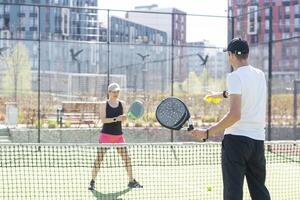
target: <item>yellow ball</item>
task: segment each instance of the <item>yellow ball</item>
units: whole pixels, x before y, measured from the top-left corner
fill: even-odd
[[[209,185],[207,188],[208,191],[211,191],[212,189]]]
[[[218,104],[220,103],[222,99],[220,98],[215,98],[206,96],[202,99],[205,101],[209,103]]]

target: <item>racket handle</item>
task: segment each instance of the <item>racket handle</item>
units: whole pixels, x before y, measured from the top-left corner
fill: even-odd
[[[194,130],[194,126],[191,124],[189,124],[189,126],[187,130],[190,131]]]

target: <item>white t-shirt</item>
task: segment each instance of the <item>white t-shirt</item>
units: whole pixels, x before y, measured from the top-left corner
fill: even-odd
[[[227,75],[227,88],[229,94],[241,94],[241,119],[233,125],[225,130],[224,134],[228,134],[244,136],[249,137],[256,140],[265,140],[265,129],[266,103],[266,81],[264,73],[260,70],[249,65],[240,67],[235,71]]]

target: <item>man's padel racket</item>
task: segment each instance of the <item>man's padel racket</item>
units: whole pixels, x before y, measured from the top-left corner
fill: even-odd
[[[164,99],[158,106],[156,110],[156,118],[159,123],[163,126],[169,129],[174,130],[179,130],[183,127],[186,122],[188,122],[188,129],[186,130],[190,131],[194,129],[192,121],[190,118],[190,114],[188,109],[186,105],[178,98],[174,97],[169,97],[165,99]]]
[[[130,120],[136,120],[142,117],[144,113],[144,107],[143,102],[139,100],[135,100],[130,106],[127,113],[127,118]]]

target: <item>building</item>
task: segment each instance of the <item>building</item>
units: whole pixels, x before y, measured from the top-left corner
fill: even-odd
[[[98,0],[67,0],[63,1],[53,0],[25,0],[21,1],[15,0],[6,1],[2,0],[0,6],[0,47],[8,47],[13,48],[16,41],[22,41],[29,50],[30,62],[32,66],[32,89],[37,88],[37,78],[36,76],[39,65],[41,72],[41,87],[43,92],[56,93],[60,88],[54,88],[46,87],[49,82],[53,82],[53,73],[83,73],[87,74],[95,73],[99,74],[107,69],[107,56],[99,56],[103,52],[107,51],[106,46],[101,44],[93,43],[108,38],[102,34],[107,34],[100,26],[98,15]],[[9,5],[4,3],[18,3],[23,5]],[[89,9],[76,9],[76,7],[89,7]],[[75,91],[79,91],[79,88],[72,88]],[[41,39],[39,52],[39,39]],[[73,84],[73,87],[80,84]],[[41,5],[35,6],[29,4]],[[83,91],[87,88],[82,88]],[[84,83],[82,85],[89,85]]]
[[[187,62],[182,58],[186,55],[185,48],[182,46],[186,45],[186,13],[178,9],[174,8],[159,8],[156,4],[148,6],[143,6],[135,7],[135,11],[131,12],[127,12],[126,18],[131,21],[158,29],[167,33],[167,44],[174,47],[173,50],[173,55],[174,77],[174,81],[182,82],[187,78],[188,74]],[[172,60],[172,52],[171,52],[169,60]]]
[[[273,42],[273,58],[272,62],[273,78],[283,79],[290,81],[296,78],[300,78],[299,68],[300,64],[299,56],[300,54],[299,39],[296,39],[281,41],[290,38],[300,36],[300,1],[296,0],[295,1],[287,0],[254,0],[250,1],[234,0],[228,0],[228,10],[230,16],[237,16],[234,21],[234,35],[247,39],[251,46],[251,53],[252,61],[257,67],[261,67],[267,74],[268,68],[268,46],[270,30],[270,11],[268,7],[272,6],[273,15],[272,18],[273,23],[272,30],[272,40],[277,42]],[[231,26],[231,21],[229,21],[229,26]],[[243,13],[249,13],[250,13],[246,15]]]
[[[38,0],[31,1],[31,0],[16,1],[10,0],[12,1],[4,1],[1,3],[21,3],[25,5],[6,5],[4,4],[0,5],[0,26],[1,36],[7,35],[5,36],[14,39],[38,39],[38,33],[41,32],[41,39],[66,39],[90,41],[92,40],[97,41],[99,33],[98,32],[98,10],[94,9],[81,9],[71,8],[72,7],[93,7],[97,8],[97,0],[91,0],[87,1],[83,0],[58,1]],[[65,6],[70,8],[47,7],[47,5],[54,6]],[[46,5],[39,7],[30,5],[30,4],[39,5]],[[39,16],[39,8],[41,13]],[[39,25],[41,26],[39,31]]]
[[[124,42],[132,44],[136,43],[139,44],[162,45],[166,45],[167,43],[167,36],[166,32],[150,27],[146,25],[135,23],[126,19],[120,18],[121,17],[112,16],[110,19],[111,26],[110,27],[111,37],[110,35],[111,42]]]
[[[146,25],[133,22],[125,18],[114,16],[110,16],[110,39],[111,47],[110,51],[111,61],[110,63],[111,73],[118,74],[125,74],[127,81],[127,88],[134,91],[141,90],[166,91],[169,87],[170,81],[170,67],[168,67],[168,52],[166,47],[167,41],[167,33]]]
[[[156,5],[152,5],[148,6],[143,6],[135,7],[135,11],[139,12],[127,12],[127,19],[133,22],[146,25],[165,32],[167,33],[168,40],[168,44],[171,44],[173,38],[173,45],[185,45],[186,41],[186,13],[178,9],[174,8],[160,8]]]

